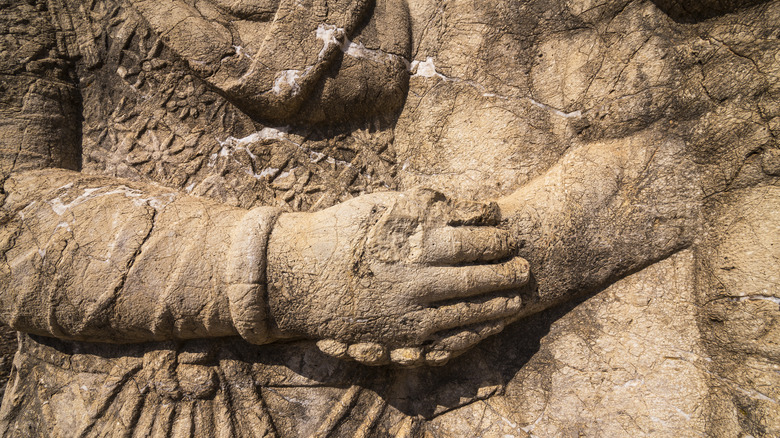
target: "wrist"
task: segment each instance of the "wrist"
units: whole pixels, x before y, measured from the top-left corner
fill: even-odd
[[[312,320],[312,303],[308,300],[313,296],[311,286],[313,267],[307,264],[312,258],[308,251],[318,246],[311,241],[311,225],[321,221],[312,221],[312,213],[294,212],[279,215],[269,236],[267,245],[266,290],[269,328],[275,340],[307,337],[305,328]],[[323,231],[330,234],[333,230],[325,224]]]

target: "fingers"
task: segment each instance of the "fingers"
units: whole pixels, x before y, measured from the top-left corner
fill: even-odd
[[[316,344],[324,354],[343,359],[350,358],[365,365],[372,366],[377,366],[390,364],[405,368],[415,368],[423,365],[434,366],[441,366],[447,363],[450,359],[460,355],[488,337],[501,332],[505,326],[505,322],[501,320],[496,320],[461,329],[449,331],[443,334],[434,335],[434,342],[426,347],[405,347],[393,349],[389,352],[383,345],[375,343],[361,343],[349,345],[333,340],[321,340]],[[334,351],[333,347],[337,347]]]
[[[488,337],[501,332],[505,326],[504,322],[499,320],[487,322],[470,328],[451,331],[446,335],[437,335],[438,340],[428,347],[425,357],[425,363],[430,366],[443,366],[451,359],[460,355]]]
[[[389,363],[389,358],[387,350],[382,344],[367,342],[350,345],[347,350],[350,357],[359,362],[371,366],[377,366]]]
[[[486,322],[467,328],[460,329],[437,334],[433,338],[437,340],[429,347],[429,352],[442,351],[446,351],[452,353],[453,357],[467,350],[488,337],[500,333],[504,328],[506,323],[502,320],[495,320]]]
[[[522,308],[522,299],[518,296],[498,296],[479,302],[461,302],[449,305],[412,312],[409,316],[414,320],[418,320],[425,326],[431,328],[431,332],[438,332],[444,330],[468,326],[492,320],[510,318],[520,312]]]
[[[325,339],[317,342],[316,344],[320,351],[327,355],[340,359],[346,359],[350,358],[365,365],[372,366],[378,366],[390,363],[390,357],[386,348],[382,344],[370,342],[358,343],[350,345],[333,339]]]
[[[395,349],[390,352],[390,359],[393,364],[403,367],[413,368],[425,364],[425,356],[423,355],[423,351],[421,347],[405,347]]]
[[[414,262],[433,265],[451,265],[479,261],[487,262],[509,257],[515,252],[515,245],[514,240],[509,232],[489,227],[455,227],[447,226],[429,231],[425,235],[420,253],[415,258]]]
[[[364,365],[371,366],[377,366],[386,365],[392,363],[398,366],[405,367],[416,367],[425,364],[426,360],[422,347],[404,347],[394,349],[388,353],[388,349],[381,344],[369,342],[348,345],[339,341],[329,339],[318,341],[316,345],[324,354],[340,359],[351,359]]]
[[[421,326],[428,327],[431,334],[425,337],[426,342],[433,342],[426,346],[407,346],[390,350],[382,344],[373,342],[363,342],[350,345],[339,341],[328,339],[318,341],[316,345],[324,354],[341,359],[351,359],[368,366],[379,366],[391,363],[398,366],[411,368],[423,365],[439,366],[472,347],[484,339],[503,330],[507,320],[518,313],[521,308],[521,299],[517,296],[510,297],[500,296],[473,303],[460,303],[414,312],[408,315],[408,319],[416,321]]]
[[[414,271],[408,282],[413,284],[420,291],[419,302],[428,303],[456,298],[464,298],[487,293],[520,288],[528,282],[529,276],[529,266],[526,260],[518,256],[506,262],[487,265],[480,265],[453,267],[425,267]]]
[[[325,354],[336,358],[343,359],[348,358],[348,345],[339,341],[331,339],[323,339],[316,343],[317,347]]]

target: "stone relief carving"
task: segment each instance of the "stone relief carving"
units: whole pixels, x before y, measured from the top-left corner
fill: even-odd
[[[0,416],[3,433],[10,436],[555,436],[568,433],[771,436],[777,429],[777,397],[770,384],[776,361],[776,247],[748,234],[771,236],[776,226],[778,39],[772,20],[780,15],[779,2],[594,2],[590,6],[553,1],[483,3],[420,1],[51,0],[0,3],[2,98],[0,134],[2,319],[21,334]],[[614,399],[634,422],[611,417],[608,407],[587,398]],[[638,333],[652,329],[660,341],[643,338],[644,353],[635,351]],[[740,215],[739,210],[763,201],[767,213]],[[601,425],[584,427],[581,413],[582,404]],[[622,394],[613,388],[641,387],[653,395]],[[679,380],[678,399],[663,386]]]

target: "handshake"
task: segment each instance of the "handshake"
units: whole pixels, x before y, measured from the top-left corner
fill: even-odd
[[[520,288],[528,282],[529,266],[525,260],[515,256],[515,244],[509,232],[496,228],[501,214],[495,203],[455,202],[432,190],[415,190],[406,192],[385,192],[366,195],[315,213],[288,213],[280,216],[270,236],[267,255],[267,288],[271,330],[275,339],[318,338],[317,346],[326,354],[340,358],[350,358],[367,365],[393,364],[399,366],[442,365],[518,318],[522,307]]]

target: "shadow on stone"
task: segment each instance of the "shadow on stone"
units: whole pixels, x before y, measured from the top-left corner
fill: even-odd
[[[678,22],[687,23],[694,23],[720,15],[737,11],[742,8],[753,6],[761,3],[765,3],[768,0],[697,0],[693,1],[677,0],[652,0],[658,7],[673,19]]]

